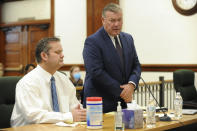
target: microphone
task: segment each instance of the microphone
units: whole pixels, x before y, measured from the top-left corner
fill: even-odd
[[[156,102],[162,112],[163,112],[164,116],[162,117],[160,117],[160,121],[171,121],[171,119],[163,110],[160,106],[157,100],[150,89],[149,86],[148,87],[145,81],[144,81],[142,77],[140,77],[143,82],[145,86],[145,89],[146,87]]]

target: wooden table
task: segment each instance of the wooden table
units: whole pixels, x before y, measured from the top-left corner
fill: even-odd
[[[86,125],[79,125],[75,127],[59,127],[53,124],[32,124],[34,125],[29,125],[21,127],[11,128],[4,129],[7,131],[84,131],[88,130],[91,131],[91,130],[86,128]],[[184,115],[183,118],[178,121],[165,122],[161,122],[161,121],[156,123],[156,127],[151,129],[145,127],[147,126],[144,123],[144,128],[140,129],[132,129],[132,131],[152,131],[165,130],[174,128],[183,126],[184,125],[188,125],[193,123],[197,123],[197,114],[195,115]],[[96,130],[99,131],[113,131],[114,129],[114,115],[111,113],[107,114],[104,114],[104,118],[103,129]],[[130,129],[126,129],[124,130],[128,130]]]

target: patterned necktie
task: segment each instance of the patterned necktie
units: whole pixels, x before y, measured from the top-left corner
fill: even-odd
[[[57,95],[56,90],[55,79],[52,75],[51,80],[51,91],[52,97],[53,109],[55,112],[59,112],[59,107]]]
[[[124,67],[123,54],[122,49],[117,38],[117,36],[115,36],[114,39],[115,39],[115,43],[116,49],[120,57],[122,67],[123,65]]]

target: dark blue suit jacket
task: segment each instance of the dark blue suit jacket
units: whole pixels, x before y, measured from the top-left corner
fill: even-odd
[[[137,86],[139,81],[141,73],[141,69],[137,54],[135,49],[133,40],[132,36],[126,33],[120,32],[120,39],[122,46],[124,54],[124,68],[122,68],[120,58],[109,36],[102,26],[96,33],[95,33],[87,38],[85,42],[83,53],[84,62],[86,70],[86,74],[84,86],[84,102],[83,104],[86,108],[86,97],[95,96],[99,96],[103,98],[103,111],[104,113],[112,111],[115,111],[117,106],[117,102],[120,101],[123,108],[126,108],[126,104],[123,99],[120,98],[120,94],[122,90],[119,85],[126,84],[130,81],[134,82]]]

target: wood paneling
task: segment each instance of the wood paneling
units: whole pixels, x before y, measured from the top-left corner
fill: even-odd
[[[142,70],[145,71],[160,72],[169,72],[174,71],[178,69],[190,69],[196,72],[197,72],[197,64],[142,64]]]
[[[36,63],[35,58],[35,48],[39,40],[40,40],[45,37],[49,36],[49,33],[47,25],[44,25],[43,27],[45,28],[42,28],[42,26],[35,26],[31,26],[29,27],[28,36],[29,37],[28,40],[28,63],[34,63],[34,64]]]
[[[96,32],[102,25],[101,17],[102,15],[102,10],[105,6],[106,5],[112,2],[115,3],[117,3],[118,5],[119,1],[120,0],[87,0],[87,36],[88,36]]]
[[[12,27],[19,26],[34,25],[49,24],[50,24],[50,20],[46,19],[47,20],[35,20],[29,21],[19,22],[5,23],[1,23],[0,26],[1,28],[6,27]]]
[[[72,66],[79,66],[81,71],[85,71],[85,68],[83,64],[66,64],[60,68],[60,70],[65,71],[69,71],[70,70]]]
[[[172,72],[178,69],[190,69],[196,72],[197,72],[197,64],[142,64],[141,67],[143,72]],[[60,70],[68,71],[71,67],[75,65],[79,66],[82,71],[85,71],[85,68],[83,64],[65,64]]]
[[[4,45],[5,41],[5,36],[4,32],[0,30],[0,63],[5,63],[5,58],[4,60],[5,56],[5,43]]]
[[[49,34],[50,37],[54,36],[54,21],[55,15],[54,17],[55,9],[55,2],[54,1],[56,0],[51,0],[51,16],[50,21]]]
[[[4,70],[3,65],[4,64],[0,63],[0,77],[3,76]]]
[[[5,62],[4,64],[5,68],[10,67],[16,67],[20,66],[21,63],[23,58],[22,57],[22,51],[21,34],[21,27],[16,27],[14,28],[13,28],[5,33],[6,34],[5,47]]]
[[[1,57],[2,62],[5,67],[5,71],[4,75],[22,75],[22,69],[27,65],[25,64],[34,63],[35,65],[35,48],[38,41],[44,37],[48,37],[49,35],[49,25],[50,27],[49,21],[43,20],[45,21],[35,21],[35,24],[33,24],[33,21],[25,23],[23,21],[21,24],[17,22],[18,23],[7,24],[9,25],[3,25],[2,30],[5,33],[0,33],[0,35],[2,35],[2,37],[5,37],[5,42],[0,43],[4,46],[0,46],[4,49],[1,49],[1,54],[5,56],[6,57]]]

